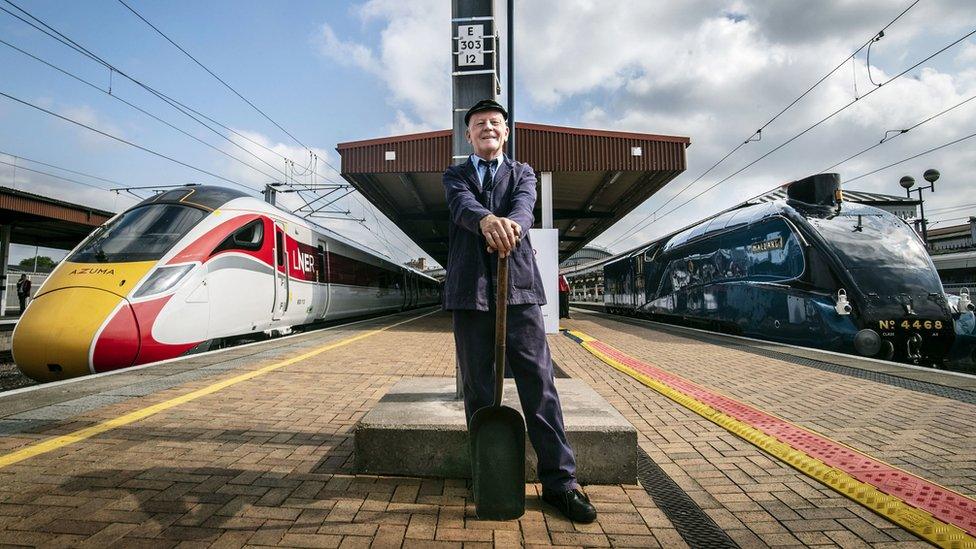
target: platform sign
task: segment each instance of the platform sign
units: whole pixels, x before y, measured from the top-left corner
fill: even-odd
[[[559,301],[558,286],[558,229],[530,229],[530,236],[535,257],[540,273],[546,298],[546,304],[542,308],[546,333],[554,334],[559,332],[559,310],[558,305]]]
[[[495,38],[492,18],[471,18],[457,19],[452,22],[453,32],[453,71],[454,75],[487,73],[495,71]]]

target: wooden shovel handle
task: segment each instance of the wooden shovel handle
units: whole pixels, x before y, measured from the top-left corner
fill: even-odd
[[[506,348],[507,315],[508,281],[508,258],[499,256],[497,270],[496,301],[495,352],[495,370],[496,380],[494,398],[494,406],[500,406],[502,401],[504,379]]]

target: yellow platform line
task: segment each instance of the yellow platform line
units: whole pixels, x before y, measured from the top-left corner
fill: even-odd
[[[370,337],[403,324],[417,320],[438,312],[436,310],[388,326],[334,342],[297,356],[230,378],[215,383],[208,386],[162,402],[136,410],[118,417],[104,421],[92,426],[39,442],[0,456],[0,468],[82,441],[113,429],[125,426],[169,409],[266,374],[287,366],[303,361],[323,353]]]
[[[647,375],[632,369],[588,344],[596,339],[578,331],[568,331],[585,349],[605,363],[622,372],[661,394],[749,442],[808,476],[816,479],[842,495],[851,499],[920,537],[940,547],[959,549],[976,548],[976,539],[960,528],[936,518],[930,514],[853,477],[842,470],[825,464],[821,461],[765,433]],[[809,431],[797,425],[798,429]]]

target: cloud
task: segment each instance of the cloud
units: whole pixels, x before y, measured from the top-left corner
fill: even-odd
[[[340,38],[328,23],[323,24],[314,40],[322,54],[347,66],[355,66],[381,80],[390,93],[389,103],[396,109],[396,118],[388,128],[393,134],[424,128],[442,128],[451,126],[450,107],[451,103],[450,58],[447,52],[450,42],[450,3],[439,0],[427,0],[406,2],[387,0],[372,0],[356,8],[356,12],[364,24],[377,24],[381,26],[378,43],[373,47]]]
[[[122,128],[107,120],[93,108],[87,105],[80,105],[76,106],[65,106],[53,109],[65,117],[119,138],[125,138]],[[99,135],[91,130],[59,120],[53,120],[53,124],[68,125],[84,146],[98,149],[118,146],[118,142],[103,135]]]
[[[235,133],[228,134],[229,141],[220,146],[221,150],[239,160],[224,156],[220,156],[220,173],[260,192],[270,182],[299,182],[308,184],[338,181],[338,176],[326,163],[335,165],[329,153],[326,149],[312,147],[311,152],[304,148],[273,141],[265,135],[258,132],[240,129],[235,129]]]
[[[595,242],[604,245],[625,232],[630,236],[614,246],[615,251],[664,234],[783,183],[815,173],[878,142],[891,130],[905,129],[976,94],[976,44],[970,39],[877,90],[870,81],[883,82],[974,28],[976,15],[967,0],[934,0],[918,3],[885,30],[885,37],[872,44],[870,68],[863,49],[852,59],[844,60],[907,7],[882,0],[837,0],[814,3],[783,2],[775,0],[700,0],[606,4],[589,0],[519,2],[516,14],[520,117],[537,122],[691,137],[687,171]],[[370,0],[354,10],[366,25],[380,25],[375,43],[358,44],[381,69],[374,73],[390,91],[395,133],[449,127],[450,88],[447,26],[449,3]],[[976,100],[935,119],[835,168],[845,180],[968,134],[976,127]],[[926,195],[926,209],[952,204],[967,191],[966,178],[976,150],[968,141],[856,181],[851,188],[901,195],[897,180],[903,172],[919,174],[933,165],[943,172],[936,194]],[[747,140],[751,141],[657,212],[658,217],[739,170],[743,171],[657,222],[630,228],[704,173],[724,155]],[[780,145],[853,100],[853,105],[779,149]],[[776,115],[839,64],[838,71],[781,114]],[[353,45],[335,37],[335,51],[357,51]],[[504,42],[504,13],[495,13]],[[757,139],[753,132],[775,117]]]
[[[971,66],[976,63],[976,42],[971,41],[967,41],[963,46],[955,59],[956,63],[962,66]]]
[[[856,49],[898,13],[886,2],[797,4],[758,1],[692,2],[677,5],[625,4],[608,11],[590,2],[532,3],[520,9],[521,27],[532,30],[518,37],[520,80],[537,115],[598,128],[691,136],[693,145],[687,150],[689,170],[595,242],[603,245],[626,233],[614,247],[615,251],[664,234],[780,184],[816,172],[879,141],[889,129],[906,128],[976,93],[972,63],[958,71],[947,70],[944,59],[936,59],[878,90],[778,151],[773,149],[836,110],[873,90],[864,53],[860,54],[762,131],[762,141],[753,140],[661,209],[662,204],[692,182]],[[906,14],[873,48],[870,71],[875,81],[885,81],[971,28],[976,16],[957,2],[931,2]],[[976,124],[976,109],[966,105],[839,167],[844,178],[852,177],[965,134]],[[926,198],[937,203],[953,201],[951,190],[962,191],[967,151],[941,152],[857,181],[855,188],[900,195],[896,172],[901,169],[923,171],[932,162],[956,173],[957,182],[945,184],[949,193]],[[769,152],[769,156],[679,210],[669,211]],[[635,223],[656,210],[658,223]],[[957,14],[946,26],[934,26],[949,13]],[[967,63],[968,55],[961,55],[955,63]],[[575,36],[586,36],[586,40],[565,40]]]
[[[344,41],[339,38],[328,23],[323,23],[316,38],[321,53],[343,65],[354,66],[371,73],[379,74],[378,64],[371,50],[367,47],[357,43]]]

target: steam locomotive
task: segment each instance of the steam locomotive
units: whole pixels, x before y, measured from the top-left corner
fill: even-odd
[[[967,299],[948,298],[923,242],[904,221],[881,209],[843,201],[837,174],[819,174],[788,184],[786,200],[739,206],[634,250],[604,265],[604,304],[608,312],[645,317],[775,341],[909,363],[941,365],[957,337],[955,325],[971,321],[973,304]]]
[[[14,330],[12,346],[14,361],[25,375],[39,381],[58,380],[163,360],[211,348],[232,337],[258,333],[287,334],[294,327],[322,321],[436,304],[441,300],[438,280],[384,259],[360,245],[241,192],[220,187],[194,186],[172,190],[148,199],[109,220],[72,251],[41,286]]]

